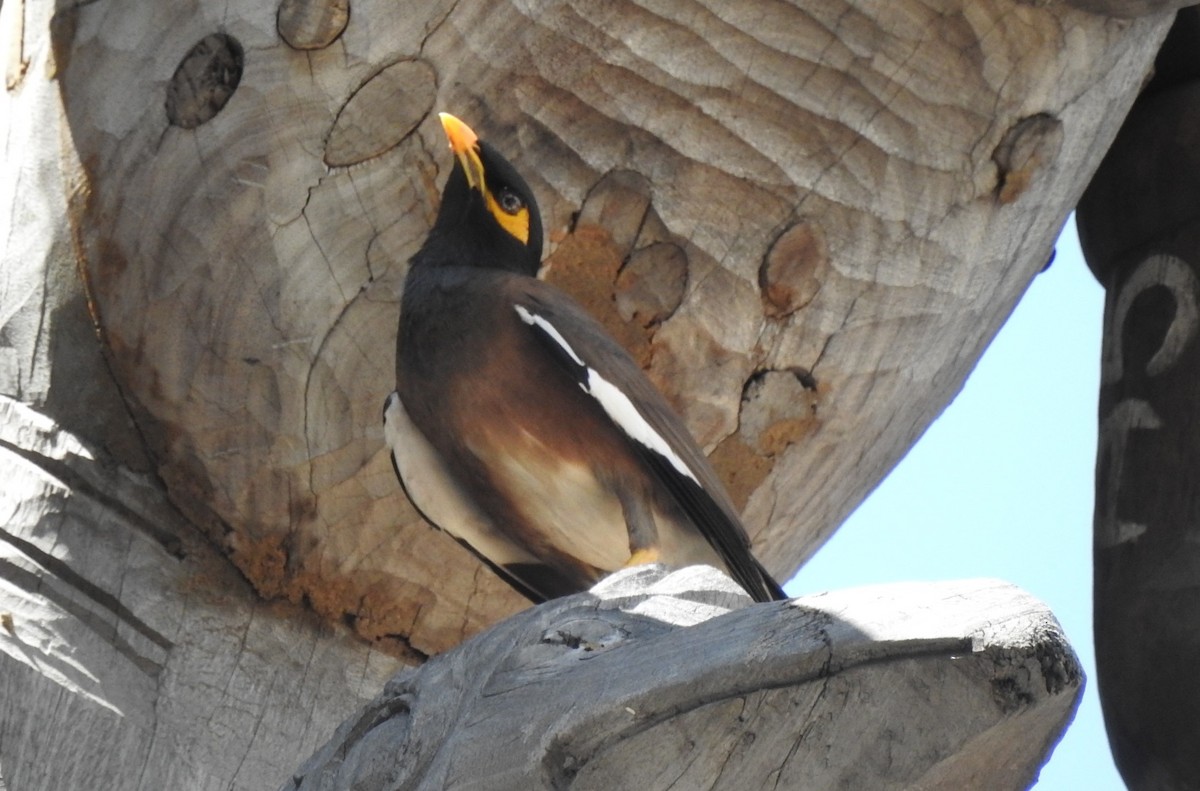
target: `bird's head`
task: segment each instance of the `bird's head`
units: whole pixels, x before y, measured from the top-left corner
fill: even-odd
[[[440,119],[456,160],[445,187],[437,218],[424,250],[439,257],[438,263],[454,263],[499,269],[535,276],[540,265],[543,239],[540,215],[532,190],[511,164],[464,123],[450,114],[440,113]]]

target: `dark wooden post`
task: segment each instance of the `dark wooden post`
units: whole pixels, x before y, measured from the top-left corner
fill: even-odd
[[[1095,577],[1095,635],[1101,700],[1114,758],[1132,790],[1200,787],[1200,751],[1195,748],[1200,723],[1200,471],[1200,221],[1200,56],[1200,13],[1182,10],[1158,60],[1157,74],[1137,103],[1078,207],[1078,223],[1086,259],[1106,289],[1094,549]]]

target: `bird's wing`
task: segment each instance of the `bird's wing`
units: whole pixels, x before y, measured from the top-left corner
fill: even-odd
[[[750,552],[749,540],[722,483],[680,419],[626,351],[594,319],[568,297],[542,281],[524,279],[523,288],[514,301],[513,310],[580,388],[598,402],[612,423],[625,434],[653,472],[712,547],[725,562],[733,578],[757,600],[783,599],[786,595]]]
[[[386,400],[383,413],[385,440],[389,446],[394,469],[409,500],[427,522],[449,534],[483,561],[505,580],[535,604],[574,591],[578,588],[501,532],[449,473],[436,450],[410,418],[398,393],[393,391]]]

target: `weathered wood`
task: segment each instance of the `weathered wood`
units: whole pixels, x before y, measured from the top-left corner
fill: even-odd
[[[1010,585],[995,581],[889,585],[837,592],[756,606],[721,573],[699,566],[668,575],[660,566],[619,572],[590,591],[519,614],[446,654],[392,679],[383,693],[347,722],[284,789],[291,791],[414,789],[571,789],[944,788],[1025,789],[1070,718],[1082,688],[1082,673],[1056,621],[1043,605]]]
[[[345,627],[330,627],[297,606],[265,603],[165,499],[154,479],[115,466],[99,452],[46,417],[8,398],[0,397],[0,674],[0,776],[12,791],[100,788],[133,791],[228,789],[255,791],[276,785],[345,717],[374,694],[401,663],[357,639]]]
[[[1082,10],[1097,14],[1120,18],[1132,18],[1146,15],[1172,11],[1194,5],[1193,0],[1066,0],[1073,6]]]
[[[632,347],[679,408],[732,487],[767,566],[785,578],[885,474],[950,399],[1053,245],[1053,240],[1140,84],[1171,13],[1118,22],[1057,3],[975,0],[933,9],[922,3],[850,4],[496,3],[285,3],[277,15],[250,6],[153,4],[108,0],[61,9],[50,50],[45,27],[25,26],[42,61],[24,80],[57,74],[69,157],[79,161],[71,213],[79,267],[116,376],[171,499],[225,549],[262,595],[307,602],[330,620],[348,620],[365,637],[435,653],[522,606],[522,601],[457,545],[422,524],[393,479],[381,441],[379,406],[393,385],[392,350],[404,263],[428,229],[447,155],[431,110],[457,111],[514,160],[538,192],[551,234],[549,278],[581,296]],[[675,273],[671,283],[644,277],[658,260]]]
[[[10,56],[9,89],[1,94],[0,221],[0,787],[15,791],[61,791],[68,789],[257,791],[277,785],[341,720],[373,695],[400,664],[392,655],[363,642],[343,625],[330,626],[298,606],[264,602],[168,500],[154,461],[127,406],[81,290],[68,207],[86,200],[86,183],[69,144],[49,46],[51,3],[4,2],[0,9],[0,32],[25,29],[24,40],[6,37]]]
[[[813,10],[774,4],[397,3],[287,0],[274,10],[257,3],[42,3],[0,2],[7,88],[0,97],[0,400],[8,425],[0,451],[5,537],[0,543],[0,773],[12,789],[113,788],[260,788],[316,742],[318,732],[366,696],[393,660],[345,637],[344,626],[413,662],[452,645],[524,604],[455,544],[421,524],[395,483],[379,433],[379,402],[392,386],[391,353],[403,264],[428,228],[446,155],[430,110],[455,109],[511,155],[536,186],[552,232],[550,277],[588,302],[673,397],[736,492],[764,558],[777,574],[795,567],[879,479],[948,400],[1033,273],[1141,81],[1169,14],[1122,22],[1072,10],[1065,4],[991,0],[932,8],[912,0],[869,6],[828,2]],[[198,525],[262,596],[308,604],[334,626],[319,627],[282,603],[266,607],[187,530]]]
[[[1078,224],[1086,258],[1106,290],[1094,550],[1095,633],[1099,689],[1113,755],[1129,787],[1135,790],[1200,788],[1200,754],[1194,746],[1200,727],[1200,683],[1194,662],[1200,651],[1200,422],[1195,400],[1200,386],[1200,180],[1200,10],[1183,10],[1163,52],[1156,78],[1134,108],[1079,206]]]

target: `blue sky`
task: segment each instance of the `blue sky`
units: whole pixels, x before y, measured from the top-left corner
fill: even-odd
[[[1072,216],[1059,239],[1055,263],[1036,278],[955,399],[912,450],[785,588],[792,595],[880,582],[995,577],[1015,583],[1047,603],[1061,621],[1089,679],[1078,714],[1034,785],[1040,791],[1117,791],[1124,788],[1109,753],[1096,691],[1091,621],[1091,542],[1103,291],[1083,263]]]

